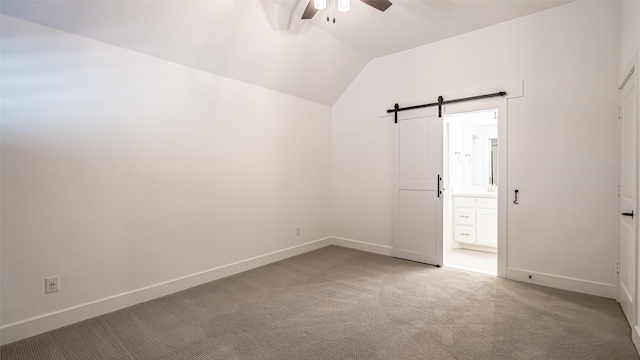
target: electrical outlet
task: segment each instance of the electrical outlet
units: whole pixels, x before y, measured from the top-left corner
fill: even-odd
[[[301,233],[299,225],[297,228],[296,226],[296,236],[299,236]]]
[[[60,291],[59,290],[59,276],[51,276],[53,277],[49,277],[45,278],[45,294],[47,294]]]

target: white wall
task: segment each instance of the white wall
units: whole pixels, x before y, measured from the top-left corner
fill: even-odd
[[[2,92],[1,163],[2,183],[1,324],[6,327],[39,316],[140,289],[236,262],[329,237],[330,159],[330,108],[249,84],[214,75],[85,38],[2,15]],[[60,275],[61,292],[44,295],[44,277]],[[301,235],[296,237],[295,226],[301,226]]]
[[[620,7],[620,65],[621,78],[627,74],[622,74],[634,55],[640,50],[640,1],[634,0],[622,0]]]
[[[397,102],[404,106],[436,101],[437,94],[524,79],[524,97],[508,100],[508,166],[509,196],[518,188],[520,205],[510,205],[508,211],[508,268],[546,276],[547,284],[576,283],[579,290],[596,287],[594,292],[614,296],[616,252],[616,173],[617,134],[616,127],[619,5],[615,2],[584,2],[580,1],[439,42],[374,60],[367,66],[333,107],[332,130],[332,215],[333,235],[391,247],[392,171],[392,119],[378,117]]]

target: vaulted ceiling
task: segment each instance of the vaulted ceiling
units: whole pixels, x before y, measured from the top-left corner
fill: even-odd
[[[383,13],[357,0],[351,0],[351,11],[345,14],[323,9],[312,20],[300,20],[308,0],[174,0],[50,1],[4,1],[0,2],[0,11],[5,14],[143,53],[216,74],[251,83],[298,97],[331,106],[371,59],[433,42],[567,3],[574,0],[393,0],[393,5]],[[336,22],[326,22],[326,16],[335,17]]]

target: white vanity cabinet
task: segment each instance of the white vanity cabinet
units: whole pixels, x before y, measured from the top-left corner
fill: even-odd
[[[458,195],[453,194],[454,226],[454,240],[461,244],[497,248],[497,198],[493,195],[474,195],[470,194]]]

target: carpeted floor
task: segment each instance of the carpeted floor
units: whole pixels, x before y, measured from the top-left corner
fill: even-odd
[[[339,247],[332,246],[240,274],[8,345],[0,349],[0,359],[480,359],[640,359],[631,340],[630,329],[618,304],[613,300],[505,280],[495,277],[452,269],[434,267]]]

